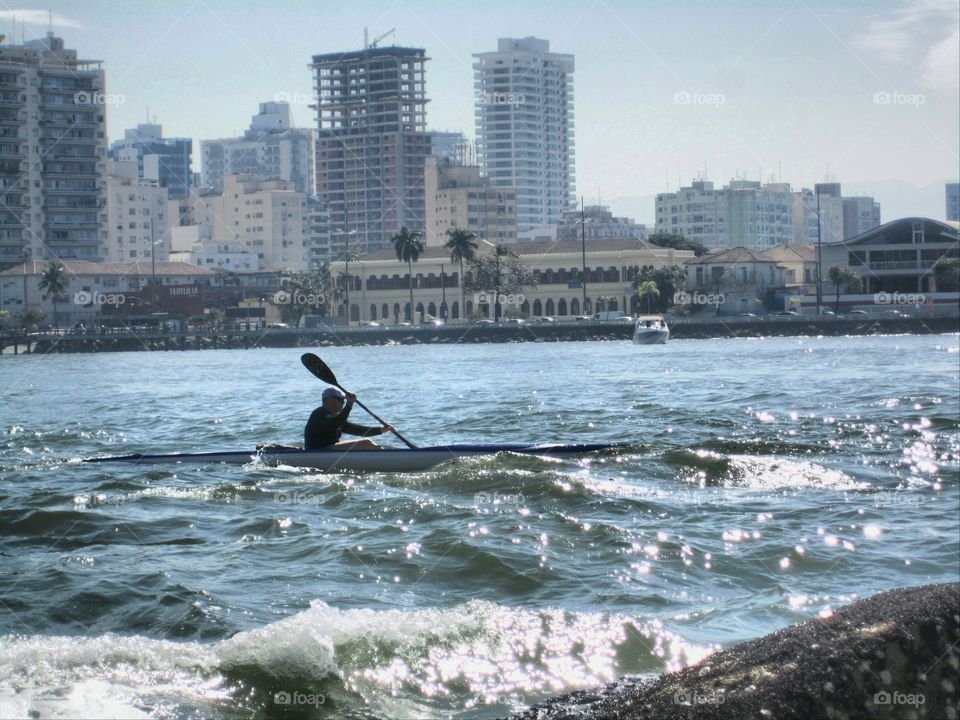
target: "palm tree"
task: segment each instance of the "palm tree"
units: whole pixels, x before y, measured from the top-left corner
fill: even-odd
[[[659,297],[661,293],[656,283],[651,280],[642,280],[639,276],[634,282],[634,292],[642,302],[645,296],[647,300],[647,309],[648,315],[651,311],[651,298]]]
[[[42,290],[48,292],[51,296],[54,307],[54,320],[55,326],[59,332],[57,313],[57,302],[66,298],[67,294],[68,284],[66,277],[66,268],[60,261],[51,261],[41,274],[41,278],[38,287]]]
[[[425,248],[425,244],[421,237],[421,232],[411,231],[404,226],[391,239],[394,245],[398,259],[408,264],[408,273],[410,297],[410,321],[413,322],[414,308],[413,292],[412,263],[417,261]]]
[[[445,231],[448,238],[445,245],[451,252],[450,256],[452,262],[459,262],[460,272],[459,283],[461,287],[461,301],[460,316],[466,319],[465,302],[464,263],[474,260],[475,252],[478,247],[477,234],[471,231],[455,227]]]
[[[827,276],[828,280],[835,286],[836,292],[835,312],[839,312],[839,300],[841,292],[841,288],[845,288],[847,292],[858,292],[862,287],[862,278],[857,272],[848,267],[831,266],[828,271]]]

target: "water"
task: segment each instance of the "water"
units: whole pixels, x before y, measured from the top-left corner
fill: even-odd
[[[938,336],[683,341],[647,348],[621,342],[325,348],[318,351],[348,388],[420,446],[452,442],[630,442],[625,453],[559,461],[514,457],[482,458],[416,474],[324,474],[263,466],[101,466],[76,463],[85,455],[242,449],[261,441],[296,442],[323,386],[300,367],[298,350],[270,350],[7,357],[0,362],[0,716],[289,717],[496,718],[557,693],[681,667],[714,650],[805,620],[881,590],[958,579],[958,415],[958,336]]]

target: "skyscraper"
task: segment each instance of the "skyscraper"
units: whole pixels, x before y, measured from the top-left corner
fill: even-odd
[[[474,54],[475,113],[479,161],[494,187],[516,188],[518,229],[522,232],[538,226],[558,224],[563,212],[574,204],[574,150],[573,55],[549,52],[549,41],[532,37],[498,39],[498,51]]]
[[[418,48],[372,46],[358,51],[317,55],[313,57],[318,132],[316,169],[318,197],[329,208],[331,227],[331,244],[334,257],[376,250],[387,246],[392,236],[402,227],[422,232],[425,226],[424,191],[425,160],[431,153],[431,135],[426,131],[425,50]]]
[[[106,162],[104,74],[99,61],[78,59],[76,50],[65,49],[63,39],[49,33],[43,38],[16,45],[0,45],[0,270],[21,263],[24,259],[65,258],[101,260],[105,254],[107,217],[105,208]]]

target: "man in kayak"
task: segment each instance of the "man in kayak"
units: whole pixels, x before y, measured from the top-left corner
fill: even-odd
[[[322,394],[323,404],[312,412],[304,430],[304,450],[316,450],[334,446],[345,450],[354,449],[380,449],[380,446],[366,438],[393,431],[391,424],[380,427],[367,427],[350,422],[348,418],[357,396],[352,393],[346,393],[335,387],[327,387]],[[363,440],[340,441],[342,433],[363,436]]]

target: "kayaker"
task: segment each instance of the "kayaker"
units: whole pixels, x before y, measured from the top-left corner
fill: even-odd
[[[345,449],[380,449],[380,446],[367,438],[393,431],[393,426],[371,427],[359,425],[348,421],[349,415],[356,400],[355,393],[345,393],[337,387],[326,387],[322,394],[323,404],[312,412],[304,430],[304,450],[315,450],[334,446]],[[361,436],[363,440],[340,441],[342,433]]]

